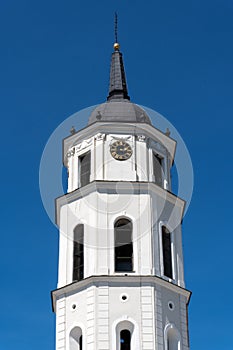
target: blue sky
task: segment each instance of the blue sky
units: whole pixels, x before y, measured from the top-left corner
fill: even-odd
[[[45,1],[9,0],[0,2],[0,64],[1,174],[1,226],[0,265],[1,289],[0,348],[6,350],[19,349],[48,350],[55,349],[55,319],[51,308],[50,291],[56,288],[57,275],[58,231],[48,218],[41,201],[38,182],[40,158],[48,138],[55,128],[67,117],[83,108],[103,102],[107,94],[109,67],[113,41],[113,14],[116,9],[119,15],[119,39],[124,57],[129,93],[133,102],[152,108],[165,116],[177,129],[186,143],[192,158],[195,180],[193,199],[183,225],[183,235],[186,283],[188,289],[193,291],[189,309],[190,339],[192,349],[203,350],[228,350],[233,348],[232,331],[232,296],[233,290],[232,253],[232,180],[233,50],[233,0],[157,1],[120,0],[82,1]]]

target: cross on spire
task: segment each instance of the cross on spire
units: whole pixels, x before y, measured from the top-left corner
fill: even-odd
[[[118,16],[116,11],[115,14],[115,43],[118,43]]]
[[[114,51],[112,54],[111,62],[110,75],[109,90],[109,94],[107,99],[108,101],[116,99],[125,99],[130,100],[130,97],[128,95],[126,80],[122,54],[120,51],[120,46],[118,42],[118,17],[116,12],[115,14],[115,36]]]

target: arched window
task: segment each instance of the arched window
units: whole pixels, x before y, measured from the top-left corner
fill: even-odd
[[[171,234],[167,227],[163,226],[162,227],[162,239],[163,257],[163,265],[164,269],[163,274],[167,277],[172,279],[173,278],[172,265],[172,258],[171,239]]]
[[[115,244],[115,271],[118,272],[122,272],[133,271],[133,255],[132,232],[132,222],[127,219],[123,218],[118,220],[115,224],[114,228]]]
[[[74,327],[70,333],[69,340],[69,350],[83,350],[83,342],[82,331],[80,327]]]
[[[131,350],[131,334],[129,330],[125,329],[120,332],[120,350]]]
[[[78,281],[83,279],[84,277],[84,243],[83,245],[84,239],[84,224],[80,224],[75,227],[74,231],[73,248],[73,281]]]
[[[156,184],[162,187],[163,183],[163,160],[157,153],[153,152],[153,166],[154,180]]]

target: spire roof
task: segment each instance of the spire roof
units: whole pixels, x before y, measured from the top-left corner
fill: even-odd
[[[91,114],[89,118],[89,125],[95,122],[113,122],[144,123],[151,124],[150,119],[145,110],[130,101],[130,97],[128,95],[126,80],[123,62],[122,54],[119,50],[119,44],[116,42],[114,45],[114,52],[112,53],[110,74],[109,93],[108,97],[106,102],[96,107]]]
[[[115,42],[114,46],[114,50],[115,50],[112,54],[111,62],[110,75],[109,90],[109,94],[107,98],[108,101],[123,99],[130,100],[130,98],[128,95],[125,72],[124,67],[122,54],[119,50],[119,44]]]

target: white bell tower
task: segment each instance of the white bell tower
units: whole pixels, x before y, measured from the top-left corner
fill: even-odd
[[[67,194],[56,200],[56,218],[60,231],[59,265],[58,286],[52,293],[53,308],[56,315],[56,350],[189,350],[187,308],[191,293],[185,289],[183,262],[181,225],[185,202],[171,192],[170,170],[175,156],[176,141],[153,126],[149,117],[143,109],[130,101],[128,94],[122,56],[119,45],[115,43],[111,61],[109,95],[106,102],[100,105],[91,113],[87,127],[74,133],[63,141],[64,163],[69,172]]]

